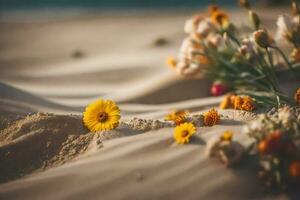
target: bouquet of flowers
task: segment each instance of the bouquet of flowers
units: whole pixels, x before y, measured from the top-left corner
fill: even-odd
[[[186,76],[195,76],[199,73],[204,74],[215,81],[212,87],[212,94],[217,96],[223,94],[229,90],[234,90],[236,94],[249,96],[254,99],[256,104],[260,104],[272,106],[279,106],[287,103],[292,104],[292,98],[281,91],[278,77],[282,71],[289,71],[295,78],[295,80],[300,79],[300,12],[298,3],[292,0],[292,15],[282,15],[278,17],[277,24],[278,28],[275,40],[268,31],[261,26],[261,21],[259,16],[251,7],[250,3],[246,0],[240,0],[240,5],[246,9],[249,15],[250,33],[237,28],[233,23],[231,23],[227,14],[216,6],[211,6],[206,14],[199,14],[186,21],[184,29],[188,36],[183,41],[177,59],[170,57],[166,62],[180,74]],[[286,40],[292,47],[292,51],[288,57],[275,42]]]
[[[260,165],[260,169],[258,175],[264,182],[267,187],[274,189],[282,189],[291,188],[294,186],[299,186],[300,180],[300,110],[298,109],[287,107],[283,107],[273,114],[261,114],[258,119],[252,122],[246,129],[246,131],[251,138],[255,141],[252,149],[256,156],[258,154],[258,160]]]

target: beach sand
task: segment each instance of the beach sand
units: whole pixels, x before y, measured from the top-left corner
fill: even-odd
[[[232,130],[235,134],[235,139],[245,145],[249,144],[249,138],[243,134],[243,126],[257,116],[252,113],[231,110],[220,111],[222,115],[220,124],[213,127],[198,127],[196,134],[189,145],[175,145],[173,138],[173,127],[163,122],[163,116],[174,109],[187,109],[193,114],[198,114],[218,105],[223,97],[209,97],[210,81],[202,77],[196,79],[182,78],[164,64],[167,56],[176,55],[184,35],[182,29],[184,22],[192,13],[153,13],[130,15],[89,15],[63,20],[39,20],[27,21],[1,20],[0,25],[0,151],[0,199],[172,199],[274,199],[276,197],[266,195],[256,177],[254,167],[246,161],[236,168],[228,168],[216,159],[207,159],[205,152],[205,147],[210,138],[217,137],[226,130]],[[122,112],[122,124],[115,130],[94,134],[89,132],[82,124],[82,113],[87,104],[99,98],[112,99],[118,103]],[[128,122],[135,117],[148,120],[160,120],[153,125],[136,128],[128,126]],[[247,19],[233,9],[230,13],[233,20],[242,25]],[[274,22],[275,17],[281,10],[264,13],[265,23]],[[276,199],[289,199],[284,195],[278,195]]]

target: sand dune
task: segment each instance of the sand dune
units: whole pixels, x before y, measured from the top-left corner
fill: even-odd
[[[217,160],[207,159],[204,152],[207,141],[227,130],[234,130],[237,140],[246,145],[250,141],[242,132],[244,124],[254,118],[254,114],[229,110],[222,112],[221,124],[210,128],[199,127],[196,135],[188,146],[175,145],[172,136],[173,128],[161,122],[162,127],[142,130],[134,130],[124,123],[135,117],[162,121],[163,116],[173,109],[188,109],[193,114],[198,114],[218,105],[222,98],[209,97],[210,81],[204,78],[186,79],[175,75],[173,71],[165,66],[165,57],[176,54],[180,41],[184,36],[181,29],[185,20],[191,13],[180,13],[176,15],[168,13],[141,16],[88,16],[58,21],[34,21],[30,22],[1,20],[0,25],[0,122],[0,199],[153,199],[275,199],[265,195],[255,177],[253,166],[246,162],[234,169],[228,169]],[[109,98],[115,100],[121,108],[123,122],[117,130],[92,135],[82,124],[81,114],[86,104],[98,98]],[[241,13],[232,11],[233,20],[240,19]],[[163,45],[155,44],[160,37],[168,41]],[[270,22],[274,16],[265,14]],[[282,200],[288,197],[279,196]],[[238,22],[242,24],[244,19]]]

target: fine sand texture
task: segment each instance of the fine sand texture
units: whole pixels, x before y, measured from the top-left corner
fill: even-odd
[[[266,195],[256,177],[254,166],[246,160],[234,168],[228,168],[217,159],[208,159],[205,153],[206,145],[210,138],[217,137],[226,130],[233,130],[235,139],[245,146],[251,141],[242,131],[245,124],[257,116],[252,113],[231,110],[221,111],[221,124],[211,127],[197,127],[197,131],[190,144],[184,145],[175,145],[173,138],[173,126],[163,121],[163,116],[175,109],[187,109],[193,114],[200,114],[213,107],[217,107],[223,97],[209,97],[210,82],[202,77],[195,79],[179,77],[165,65],[165,58],[170,55],[176,56],[180,43],[184,37],[182,28],[185,21],[192,13],[179,12],[177,13],[149,13],[87,14],[67,19],[11,18],[3,15],[0,20],[0,199],[18,199],[22,200],[49,199],[165,199],[290,199],[287,195],[271,196]],[[117,102],[122,112],[122,122],[116,130],[92,134],[82,125],[82,113],[87,104],[99,98],[111,99]],[[266,24],[274,24],[275,16],[282,10],[276,10],[263,13]],[[233,9],[230,13],[233,20],[242,26],[246,19]]]

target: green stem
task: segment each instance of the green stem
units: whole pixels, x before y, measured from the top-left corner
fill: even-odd
[[[291,72],[295,72],[291,64],[286,56],[282,50],[276,46],[272,46],[271,48],[273,48],[278,51],[288,66],[291,71]]]

